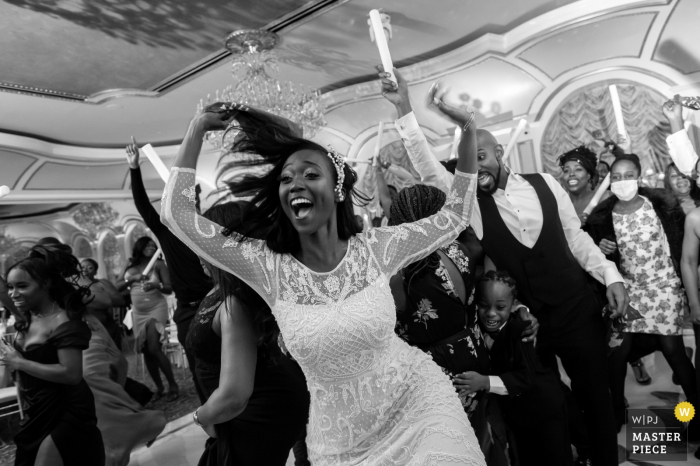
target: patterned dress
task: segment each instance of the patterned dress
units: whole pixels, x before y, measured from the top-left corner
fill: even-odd
[[[440,249],[454,264],[461,276],[467,297],[466,304],[463,304],[456,291],[455,286],[441,257],[436,265],[428,266],[429,270],[412,278],[409,288],[407,284],[408,278],[404,278],[403,283],[406,294],[406,310],[398,312],[396,332],[406,341],[428,353],[447,375],[451,376],[468,371],[473,371],[488,375],[490,367],[489,353],[480,330],[476,316],[476,307],[474,301],[474,264],[469,261],[469,250],[459,242],[455,241]],[[472,416],[484,392],[479,392],[470,396],[460,395],[460,400],[474,427]]]
[[[630,214],[623,215],[613,212],[613,222],[619,250],[621,254],[620,271],[625,281],[625,286],[630,297],[630,306],[639,312],[644,318],[628,321],[626,332],[665,335],[678,335],[682,334],[684,304],[685,296],[681,281],[676,273],[672,262],[669,245],[661,223],[649,200],[643,197],[644,203],[641,208]]]
[[[304,371],[311,398],[307,435],[307,445],[312,465],[485,465],[482,453],[450,380],[424,352],[409,345],[395,334],[396,311],[388,279],[406,265],[428,255],[438,247],[455,239],[468,223],[474,204],[475,176],[458,173],[442,210],[434,216],[404,225],[374,229],[350,238],[346,255],[332,272],[313,272],[288,254],[278,254],[268,249],[264,241],[223,236],[219,226],[195,213],[195,170],[173,168],[162,202],[162,220],[184,242],[206,260],[244,280],[267,301],[276,319],[288,350]]]

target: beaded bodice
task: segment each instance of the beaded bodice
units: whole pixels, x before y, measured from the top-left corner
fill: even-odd
[[[413,453],[425,447],[425,442],[436,436],[470,454],[449,455],[440,447],[433,453],[442,458],[453,458],[461,464],[482,464],[478,450],[468,439],[468,423],[449,380],[425,353],[408,345],[395,334],[396,312],[388,278],[405,265],[426,256],[440,246],[451,242],[467,224],[474,200],[475,176],[458,174],[445,206],[439,213],[416,222],[393,227],[377,228],[350,238],[345,256],[332,272],[313,272],[290,255],[273,253],[261,241],[221,236],[220,227],[195,214],[192,198],[194,175],[190,170],[175,169],[164,194],[163,211],[164,222],[193,250],[215,265],[240,277],[266,299],[277,321],[286,347],[303,369],[311,397],[307,444],[315,464],[409,464]],[[416,431],[405,438],[408,444],[394,450],[392,438],[412,429]],[[419,421],[438,414],[449,420],[426,428]]]

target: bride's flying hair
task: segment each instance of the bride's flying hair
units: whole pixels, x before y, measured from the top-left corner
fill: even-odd
[[[246,232],[257,230],[270,230],[265,242],[271,250],[278,253],[295,253],[300,247],[298,234],[283,211],[278,192],[280,183],[279,179],[286,161],[293,154],[302,150],[312,150],[327,155],[333,150],[293,134],[289,127],[270,120],[266,115],[258,112],[240,110],[235,114],[236,128],[241,131],[230,150],[235,160],[220,165],[220,174],[230,173],[235,170],[247,169],[248,173],[237,176],[226,182],[229,191],[236,197],[253,197],[238,221],[230,225],[225,225],[224,234],[229,235],[236,231],[246,237]],[[346,163],[342,163],[344,178],[342,184],[344,199],[337,204],[337,227],[339,239],[348,239],[361,231],[354,217],[353,204],[363,206],[368,203],[369,198],[354,188],[358,174]],[[328,164],[336,182],[338,174],[331,157],[327,157]],[[248,169],[272,167],[265,174],[251,174]]]

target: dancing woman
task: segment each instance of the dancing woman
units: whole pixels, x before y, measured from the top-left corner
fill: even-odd
[[[129,286],[132,304],[133,329],[137,351],[143,353],[146,367],[156,386],[156,393],[153,399],[157,400],[163,396],[164,388],[160,374],[161,370],[168,381],[169,389],[166,398],[168,402],[174,401],[179,395],[179,389],[175,380],[171,364],[167,357],[162,350],[162,344],[166,342],[166,330],[168,318],[168,306],[164,295],[172,292],[167,266],[161,261],[157,262],[150,276],[144,276],[143,273],[149,261],[156,252],[156,243],[149,237],[143,236],[134,243],[132,258],[124,276],[124,281],[120,284],[119,289]]]
[[[96,261],[90,258],[86,258],[81,261],[81,270],[82,274],[78,284],[83,286],[87,286],[93,294],[97,293],[101,296],[109,296],[107,302],[103,299],[98,300],[96,299],[87,304],[88,311],[98,319],[107,331],[117,347],[121,350],[121,329],[111,314],[112,307],[124,306],[125,302],[124,298],[110,281],[105,279],[100,280],[95,277],[98,270],[98,265]]]
[[[584,211],[592,199],[595,194],[595,189],[598,185],[597,157],[595,153],[588,149],[584,146],[580,146],[560,156],[558,160],[562,173],[562,178],[565,183],[564,187],[567,191],[577,214],[583,226],[588,216]],[[610,194],[606,191],[601,199],[601,201],[607,198]]]
[[[474,200],[476,162],[475,128],[467,124],[459,148],[459,160],[453,187],[441,212],[418,222],[359,233],[353,215],[351,200],[358,196],[353,187],[357,176],[339,155],[311,141],[294,137],[277,125],[249,125],[261,119],[256,111],[229,104],[215,103],[192,121],[182,144],[163,197],[162,220],[181,239],[208,262],[242,279],[266,301],[275,317],[288,350],[304,371],[311,398],[307,440],[311,464],[322,465],[368,464],[375,465],[435,464],[484,464],[476,439],[448,377],[419,349],[410,347],[394,333],[396,315],[388,279],[405,265],[423,257],[455,238],[468,224]],[[234,165],[241,166],[273,166],[265,175],[248,174],[229,186],[234,195],[252,194],[251,208],[245,210],[238,224],[251,229],[272,227],[265,241],[225,234],[231,231],[197,215],[194,206],[195,168],[205,132],[224,129],[235,118],[244,131],[232,151],[256,154]]]
[[[309,397],[304,378],[299,366],[281,353],[277,341],[279,330],[270,309],[262,298],[247,285],[234,276],[208,264],[203,264],[216,285],[214,290],[206,297],[192,322],[187,338],[187,346],[196,359],[196,374],[207,400],[195,413],[195,422],[203,426],[210,436],[217,437],[214,446],[210,445],[200,461],[200,466],[253,465],[285,466],[293,445],[304,433],[309,411]],[[212,207],[204,213],[204,217],[219,224],[232,224],[240,218],[241,204],[230,202]],[[259,239],[265,235],[255,234]]]
[[[624,154],[616,159],[611,168],[611,188],[613,196],[597,206],[588,219],[589,234],[597,243],[606,238],[613,248],[601,247],[621,269],[630,298],[630,306],[641,314],[643,318],[630,321],[626,329],[622,344],[612,352],[609,359],[610,387],[618,430],[626,420],[624,398],[626,362],[634,340],[642,334],[653,336],[672,370],[679,380],[688,400],[695,406],[698,402],[697,384],[692,363],[686,353],[682,336],[683,324],[684,290],[682,284],[680,266],[685,216],[676,198],[663,189],[639,187],[641,176],[641,165],[637,156],[633,154]]]
[[[686,215],[691,211],[700,205],[700,189],[693,178],[682,173],[674,163],[670,163],[666,168],[664,172],[664,188],[672,192],[678,199],[681,207]]]
[[[84,298],[90,293],[85,287],[77,287],[65,280],[65,276],[76,276],[80,273],[78,260],[66,251],[48,245],[32,247],[28,258],[17,263],[8,270],[7,285],[10,297],[19,311],[24,315],[24,319],[16,324],[17,334],[13,347],[0,340],[0,362],[18,373],[21,400],[25,414],[14,440],[17,447],[15,466],[99,466],[105,464],[105,453],[102,436],[98,429],[93,394],[83,378],[82,353],[88,346],[91,334],[90,330],[82,319],[85,309]]]

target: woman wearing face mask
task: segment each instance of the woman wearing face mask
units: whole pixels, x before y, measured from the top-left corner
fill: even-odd
[[[680,275],[680,264],[683,235],[684,214],[677,200],[666,190],[640,187],[641,165],[637,156],[633,154],[624,154],[616,159],[611,168],[611,189],[613,196],[600,204],[591,214],[588,220],[588,231],[604,253],[618,265],[630,297],[630,307],[639,312],[643,318],[628,322],[622,344],[613,351],[609,359],[610,384],[614,407],[619,428],[625,421],[624,386],[627,359],[635,337],[641,334],[652,335],[681,385],[689,402],[694,405],[698,402],[697,387],[694,368],[686,353],[682,338],[684,293]]]
[[[559,164],[562,170],[562,180],[582,224],[585,224],[588,215],[583,212],[593,197],[598,183],[597,159],[596,154],[588,149],[583,145],[566,153],[559,157]],[[607,191],[600,200],[606,199],[609,195]]]
[[[678,199],[683,210],[686,215],[692,210],[700,205],[700,189],[694,180],[680,172],[674,163],[670,163],[666,168],[664,172],[664,188],[674,193]]]

